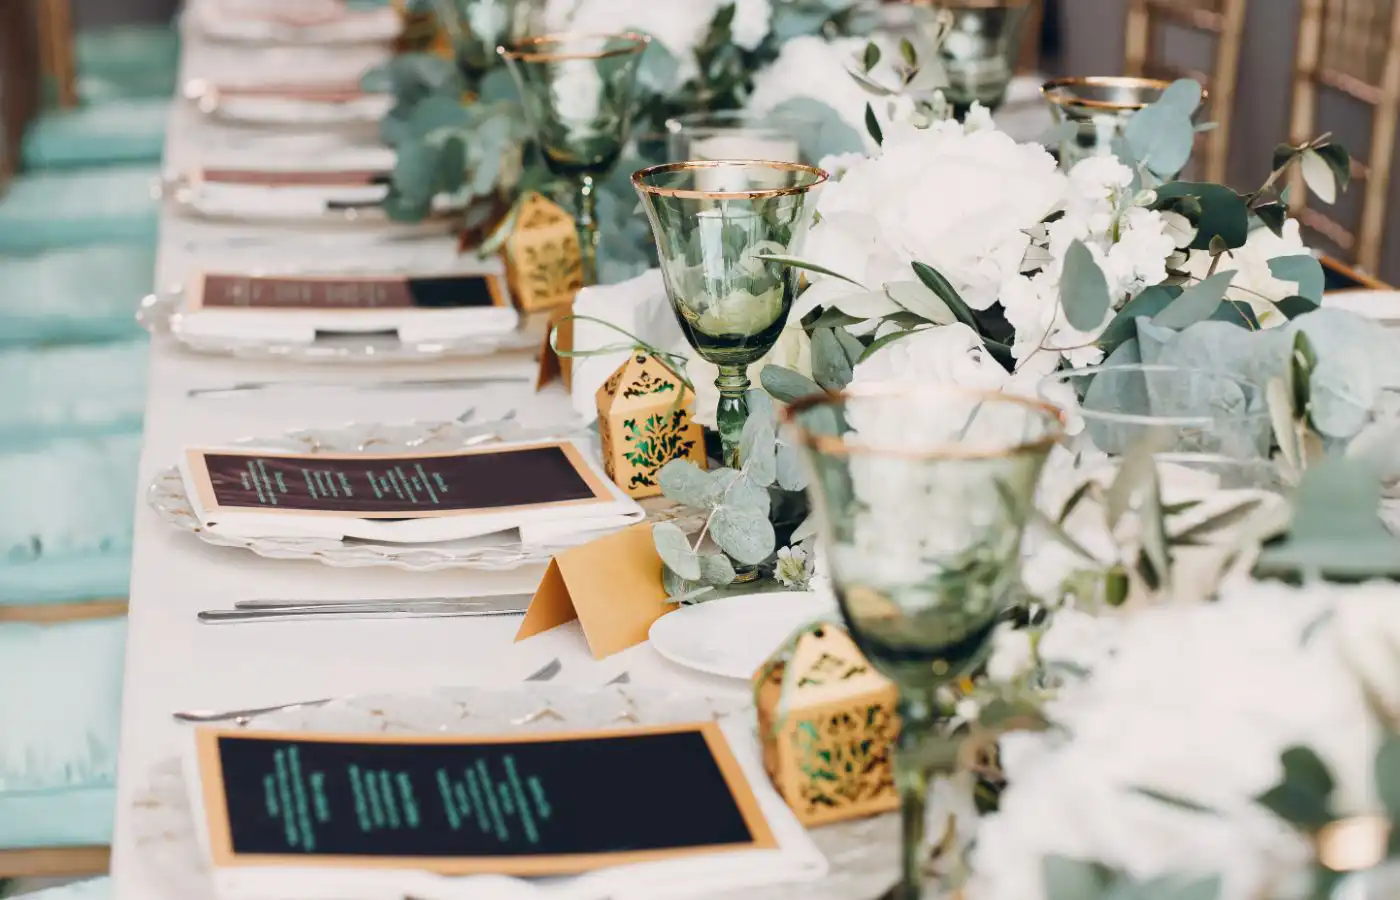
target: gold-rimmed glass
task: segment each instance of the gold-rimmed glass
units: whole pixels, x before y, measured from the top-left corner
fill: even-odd
[[[1128,120],[1139,110],[1157,101],[1172,83],[1164,80],[1138,77],[1077,76],[1053,79],[1042,85],[1041,91],[1057,124],[1069,123],[1073,129],[1061,141],[1059,149],[1060,163],[1066,170],[1086,158],[1113,155],[1115,141],[1121,136]],[[1203,103],[1208,95],[1203,91]]]
[[[928,756],[937,724],[936,692],[986,663],[994,629],[1020,594],[1019,566],[1021,539],[1045,460],[1064,430],[1055,407],[1021,398],[942,385],[899,384],[818,395],[794,403],[783,412],[787,441],[800,448],[809,470],[808,490],[841,612],[850,634],[872,665],[898,685],[901,730],[893,758],[902,814],[901,880],[884,896],[893,900],[917,900],[922,896],[925,800],[934,767]]]
[[[1030,17],[1031,0],[906,0],[926,11],[950,13],[951,20],[938,52],[949,82],[943,90],[957,117],[961,120],[975,102],[994,110],[1001,105],[1012,77],[1021,46],[1024,26]]]
[[[432,0],[433,14],[451,42],[456,64],[472,94],[478,94],[482,79],[501,62],[496,52],[497,46],[513,44],[541,31],[545,0]]]
[[[575,183],[577,199],[576,211],[584,284],[597,283],[597,248],[596,183],[612,170],[626,145],[633,108],[633,91],[637,69],[650,38],[637,32],[612,34],[547,34],[497,48],[497,52],[505,59],[517,83],[525,110],[549,170]]]
[[[667,294],[681,329],[698,355],[717,366],[720,396],[716,420],[726,465],[739,466],[739,441],[748,412],[745,395],[750,386],[747,369],[771,350],[785,324],[798,288],[799,271],[766,256],[799,256],[815,210],[815,190],[828,179],[826,171],[793,162],[744,160],[690,161],[655,166],[638,171],[631,177],[651,224]]]

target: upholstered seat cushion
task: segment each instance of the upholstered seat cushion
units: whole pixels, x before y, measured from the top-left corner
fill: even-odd
[[[144,333],[134,317],[142,299],[154,290],[155,243],[96,245],[9,257],[0,256],[0,347],[23,345],[123,340],[134,338]]]
[[[126,626],[125,618],[44,624],[0,623],[0,765],[0,849],[95,845],[110,843],[115,805],[115,781]]]
[[[93,438],[53,440],[42,445],[0,453],[0,563],[0,604],[17,605],[67,602],[127,596],[134,510],[141,439],[138,432]]]
[[[84,106],[76,109],[46,111],[31,122],[24,135],[21,151],[21,164],[24,169],[72,168],[132,163],[158,163],[161,159],[171,103],[168,99],[138,98],[113,100]]]
[[[0,350],[0,448],[28,446],[57,437],[75,437],[139,431],[144,409],[146,380],[147,340],[141,339],[115,344],[97,344]]]
[[[142,97],[170,98],[176,92],[179,62],[180,44],[178,30],[168,25],[128,25],[101,29],[85,29],[75,36],[75,52],[79,97],[85,103],[97,103],[119,98]]]
[[[159,168],[142,166],[70,171],[44,171],[24,173],[14,178],[5,194],[0,195],[0,254],[41,251],[55,248],[98,243],[125,242],[153,243],[156,237],[159,202],[157,191]]]

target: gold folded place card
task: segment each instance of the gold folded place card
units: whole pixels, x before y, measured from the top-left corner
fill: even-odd
[[[295,733],[202,729],[193,736],[198,784],[192,786],[199,826],[207,831],[209,856],[217,879],[220,872],[285,879],[289,869],[317,868],[318,879],[334,879],[334,870],[415,870],[447,875],[496,874],[518,876],[573,875],[607,867],[753,849],[776,849],[779,845],[737,758],[716,722],[563,733],[514,733],[494,736]]]
[[[578,618],[593,656],[600,659],[645,641],[653,621],[677,607],[666,602],[668,595],[662,583],[662,564],[654,546],[651,523],[642,523],[554,555],[516,636],[517,642]]]
[[[582,270],[579,239],[573,218],[563,208],[537,193],[532,193],[523,200],[512,231],[503,249],[512,292],[520,309],[526,313],[569,305],[582,286]]]
[[[539,366],[535,386],[537,391],[552,382],[555,378],[559,378],[567,391],[572,388],[572,357],[567,353],[573,349],[573,334],[572,303],[552,310],[547,321],[538,359]],[[556,347],[565,353],[561,354],[554,351]]]
[[[669,461],[688,458],[704,470],[706,463],[703,428],[693,420],[694,396],[684,381],[663,361],[647,353],[639,351],[632,354],[596,392],[598,422],[605,472],[620,487],[635,499],[661,494],[657,473]]]
[[[778,791],[803,824],[807,827],[894,810],[899,804],[892,771],[892,751],[899,727],[896,686],[871,667],[846,632],[831,622],[806,628],[782,653],[764,665],[753,678],[765,767]]]

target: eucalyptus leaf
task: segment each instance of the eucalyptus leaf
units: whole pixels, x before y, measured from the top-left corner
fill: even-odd
[[[665,464],[658,472],[658,483],[667,498],[691,507],[706,508],[714,503],[711,474],[701,469],[689,459],[676,459]]]
[[[765,517],[769,516],[771,509],[771,495],[765,487],[757,483],[745,473],[725,468],[712,473],[712,505],[750,509]]]
[[[815,263],[798,257],[778,254],[754,254],[754,258],[761,260],[779,263],[794,268],[812,271],[840,279],[863,289],[865,286],[846,276]]]
[[[1254,213],[1267,228],[1278,237],[1282,237],[1284,227],[1288,219],[1288,209],[1283,203],[1272,202],[1255,207]]]
[[[883,133],[877,117],[871,104],[867,102],[865,109],[864,121],[866,129],[872,139],[876,145],[882,145],[883,141]]]
[[[1132,791],[1145,797],[1185,811],[1204,814],[1219,815],[1218,810],[1198,802],[1172,794],[1144,787],[1134,787]]]
[[[789,445],[780,443],[775,454],[776,482],[781,489],[791,491],[800,491],[805,489],[808,483],[808,476],[797,449]]]
[[[1071,326],[1082,332],[1093,332],[1101,326],[1111,306],[1111,301],[1105,276],[1087,246],[1076,239],[1070,245],[1066,253],[1060,287],[1060,303]]]
[[[1200,250],[1209,250],[1213,238],[1219,237],[1228,249],[1237,249],[1247,242],[1249,227],[1249,213],[1246,199],[1229,188],[1219,184],[1175,181],[1156,187],[1158,199],[1152,208],[1180,210],[1177,205],[1181,197],[1193,197],[1200,204],[1201,212],[1196,224],[1198,232],[1190,248]]]
[[[1269,260],[1269,269],[1274,278],[1298,284],[1298,296],[1313,302],[1315,306],[1321,304],[1324,287],[1325,277],[1321,263],[1310,254],[1305,253],[1291,256],[1277,257]]]
[[[772,484],[776,478],[776,434],[772,421],[750,415],[745,422],[741,436],[739,452],[745,475],[759,485],[766,486]]]
[[[1153,317],[1165,309],[1181,295],[1182,289],[1175,286],[1154,285],[1147,288],[1131,299],[1120,309],[1102,333],[1098,341],[1106,356],[1112,353],[1120,344],[1136,335],[1135,319],[1142,317]]]
[[[1312,312],[1320,307],[1319,303],[1305,297],[1294,295],[1285,298],[1274,305],[1287,319],[1293,319],[1304,314]]]
[[[814,331],[811,336],[811,356],[814,380],[823,388],[834,391],[843,389],[850,383],[853,373],[851,362],[842,346],[831,329],[823,328]]]
[[[821,386],[811,379],[785,367],[769,364],[760,371],[760,381],[764,390],[780,402],[789,403],[825,392]]]
[[[1114,872],[1101,864],[1054,856],[1046,856],[1041,861],[1046,900],[1102,900],[1117,876]]]
[[[1216,273],[1186,290],[1173,302],[1152,318],[1153,325],[1180,330],[1211,317],[1219,306],[1235,274],[1233,270]]]
[[[1335,438],[1348,438],[1356,434],[1366,423],[1378,387],[1367,367],[1348,364],[1331,356],[1321,359],[1312,371],[1309,381],[1309,401],[1308,410],[1311,421],[1321,434]]]
[[[1323,760],[1310,748],[1294,746],[1284,751],[1280,758],[1285,773],[1281,782],[1258,797],[1256,801],[1284,820],[1306,831],[1315,831],[1334,819],[1330,809],[1332,791],[1335,785],[1332,775]]]
[[[699,558],[691,547],[688,537],[678,526],[671,522],[664,522],[653,525],[653,539],[657,552],[664,564],[684,580],[691,581],[699,580],[701,576],[701,566]]]
[[[1168,87],[1157,101],[1133,114],[1124,127],[1123,137],[1135,161],[1145,165],[1155,174],[1163,178],[1172,176],[1183,169],[1190,158],[1196,132],[1191,119],[1200,104],[1202,93],[1201,84],[1189,79],[1180,79]]]
[[[1331,457],[1307,469],[1293,496],[1293,521],[1283,542],[1263,549],[1255,573],[1263,576],[1296,575],[1344,578],[1393,577],[1400,575],[1400,543],[1382,524],[1377,513],[1381,495],[1379,478],[1372,467],[1351,459]]]
[[[721,553],[704,554],[699,558],[700,574],[699,580],[708,586],[724,586],[732,583],[736,576],[735,568],[727,556]]]
[[[928,265],[918,262],[913,262],[912,267],[920,282],[930,289],[948,308],[959,322],[967,325],[980,334],[981,330],[978,320],[970,308],[944,276]]]
[[[869,358],[890,344],[927,329],[919,328],[903,330],[895,331],[878,338],[866,347],[861,357],[857,362],[861,362]]]
[[[776,537],[772,524],[765,514],[760,513],[751,507],[724,505],[715,511],[710,522],[710,533],[718,546],[740,564],[755,565],[767,559],[775,551]]]
[[[796,544],[809,539],[815,536],[817,532],[817,523],[815,515],[809,514],[796,528],[793,532],[790,539],[791,543]]]
[[[1315,153],[1322,158],[1331,169],[1337,184],[1341,190],[1345,190],[1349,187],[1351,180],[1351,157],[1346,148],[1338,144],[1327,144],[1313,148]]]
[[[924,320],[936,325],[948,325],[958,320],[947,303],[924,283],[916,281],[888,282],[884,287],[886,295],[900,306]]]
[[[844,328],[834,326],[831,330],[839,345],[845,354],[849,362],[852,366],[864,356],[865,347],[858,339]]]

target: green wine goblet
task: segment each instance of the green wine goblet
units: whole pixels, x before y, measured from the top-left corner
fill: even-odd
[[[740,439],[748,412],[745,395],[750,386],[748,368],[771,350],[785,324],[799,284],[799,271],[767,257],[799,255],[815,209],[816,189],[827,180],[827,173],[809,165],[778,161],[726,160],[669,163],[636,171],[631,177],[651,223],[668,298],[683,333],[699,355],[719,368],[716,384],[720,393],[716,420],[725,464],[738,468]]]
[[[650,39],[639,33],[611,34],[550,34],[528,39],[496,50],[507,62],[519,88],[526,113],[550,172],[573,181],[577,194],[577,226],[579,232],[583,283],[588,286],[597,282],[597,250],[596,183],[611,171],[626,144],[633,108],[633,91],[638,65]]]
[[[901,730],[894,753],[895,779],[902,806],[901,880],[883,897],[889,900],[921,900],[923,884],[925,800],[933,770],[929,750],[938,723],[935,698],[938,689],[976,671],[988,659],[993,631],[1020,594],[1019,564],[1021,541],[1045,459],[1064,431],[1060,414],[1053,406],[1019,398],[940,385],[895,384],[818,395],[794,403],[783,412],[789,441],[800,448],[809,470],[808,496],[814,508],[840,610],[852,637],[873,666],[897,684]]]

